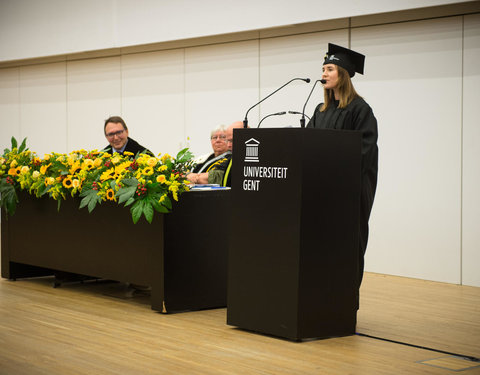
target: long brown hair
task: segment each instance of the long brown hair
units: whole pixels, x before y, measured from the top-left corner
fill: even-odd
[[[349,104],[356,98],[360,96],[356,91],[350,78],[349,74],[347,70],[337,65],[335,65],[337,69],[338,75],[337,90],[339,94],[339,103],[338,108],[345,108]],[[326,111],[335,99],[334,90],[332,89],[324,89],[324,103],[320,109],[321,113],[322,112]]]

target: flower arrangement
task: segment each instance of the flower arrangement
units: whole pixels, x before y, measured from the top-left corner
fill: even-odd
[[[155,211],[166,214],[172,207],[172,199],[177,200],[180,194],[189,190],[185,175],[193,164],[191,152],[187,149],[181,150],[175,158],[165,154],[159,158],[144,154],[134,155],[125,151],[125,155],[113,154],[95,150],[91,151],[80,150],[66,154],[50,153],[41,159],[26,147],[26,138],[19,147],[16,140],[13,136],[11,142],[11,150],[6,149],[0,159],[0,204],[10,216],[14,214],[18,200],[17,191],[24,190],[38,197],[49,196],[57,201],[59,210],[61,202],[69,196],[77,196],[81,197],[80,208],[87,207],[91,213],[96,206],[104,201],[110,201],[130,207],[133,222],[137,223],[142,215],[151,224]]]

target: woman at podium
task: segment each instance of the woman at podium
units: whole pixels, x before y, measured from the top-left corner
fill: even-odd
[[[328,50],[323,63],[322,83],[324,87],[324,102],[319,104],[316,108],[307,127],[327,129],[338,129],[353,130],[362,132],[362,180],[361,185],[359,251],[359,268],[358,289],[363,278],[364,259],[368,238],[368,222],[374,199],[376,189],[378,168],[378,152],[377,141],[378,135],[376,119],[371,108],[361,96],[356,92],[351,79],[357,73],[363,74],[364,68],[365,56],[352,50],[333,44],[329,43]]]

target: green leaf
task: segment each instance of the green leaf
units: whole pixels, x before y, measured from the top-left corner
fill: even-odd
[[[133,186],[123,187],[117,191],[116,196],[118,199],[118,204],[120,204],[133,198],[137,188],[137,185]]]
[[[167,208],[157,201],[153,201],[152,204],[153,208],[158,212],[163,213],[167,213],[170,211]]]
[[[133,196],[132,198],[131,198],[126,202],[124,206],[126,207],[133,203],[135,200]]]
[[[132,217],[134,224],[136,224],[140,218],[143,212],[144,201],[143,200],[139,200],[132,206],[130,210],[131,210]]]
[[[16,210],[16,206],[18,202],[18,199],[15,188],[11,185],[7,183],[2,180],[0,186],[1,196],[0,198],[1,206],[5,207],[6,211],[9,215],[13,215]]]
[[[166,196],[162,203],[162,205],[166,207],[169,210],[173,209],[172,208],[172,203],[169,197],[167,196]]]
[[[18,151],[19,153],[24,151],[25,149],[26,151],[26,142],[27,138],[23,138],[25,139],[23,140],[21,145]]]
[[[40,197],[41,197],[47,193],[51,187],[44,184],[41,184],[38,190],[37,196]]]
[[[137,186],[139,182],[136,178],[132,178],[128,179],[124,179],[119,182],[123,185],[121,186],[133,186],[137,187]]]
[[[90,214],[93,211],[97,204],[101,202],[101,198],[97,195],[93,198],[91,198],[88,204],[88,210]]]
[[[17,139],[16,141],[15,137],[12,136],[11,141],[12,151],[15,148],[17,148]]]
[[[143,210],[143,214],[144,214],[147,221],[151,224],[151,223],[153,219],[154,210],[151,203],[147,201],[145,202],[144,203]]]
[[[178,153],[175,159],[177,163],[183,163],[187,162],[193,158],[193,154],[190,152],[188,148],[185,148],[178,152]]]
[[[87,206],[88,208],[89,213],[91,213],[96,206],[97,204],[101,202],[101,198],[98,195],[96,190],[90,189],[92,190],[84,190],[81,195],[83,198],[80,203],[79,209],[83,208],[83,207]]]

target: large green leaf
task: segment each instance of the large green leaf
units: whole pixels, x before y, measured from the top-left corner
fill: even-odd
[[[90,214],[96,206],[97,204],[101,202],[101,197],[99,196],[98,195],[96,190],[90,189],[92,190],[84,190],[80,195],[84,197],[83,198],[80,203],[79,209],[80,207],[80,209],[88,205],[88,210]]]
[[[178,152],[178,153],[176,157],[176,162],[179,163],[184,163],[192,159],[193,157],[193,155],[188,148],[185,148]]]
[[[17,139],[16,141],[15,137],[12,136],[11,141],[12,151],[15,148],[17,148]]]
[[[27,149],[26,146],[26,142],[27,138],[24,138],[20,147],[18,150],[19,153],[22,152]]]
[[[118,190],[116,194],[116,196],[118,199],[118,204],[128,201],[132,198],[133,198],[137,188],[137,185],[133,186],[131,186],[123,187]]]
[[[7,183],[2,180],[2,185],[1,183],[0,190],[1,194],[0,199],[1,204],[6,210],[9,215],[13,215],[14,214],[16,210],[16,206],[18,202],[18,198],[14,187],[11,185]]]
[[[149,201],[145,201],[144,204],[143,209],[143,213],[148,223],[151,223],[153,218],[154,210],[151,203]]]
[[[134,224],[136,224],[140,218],[143,212],[144,202],[143,200],[139,200],[132,206],[130,210],[131,210],[132,217]]]

